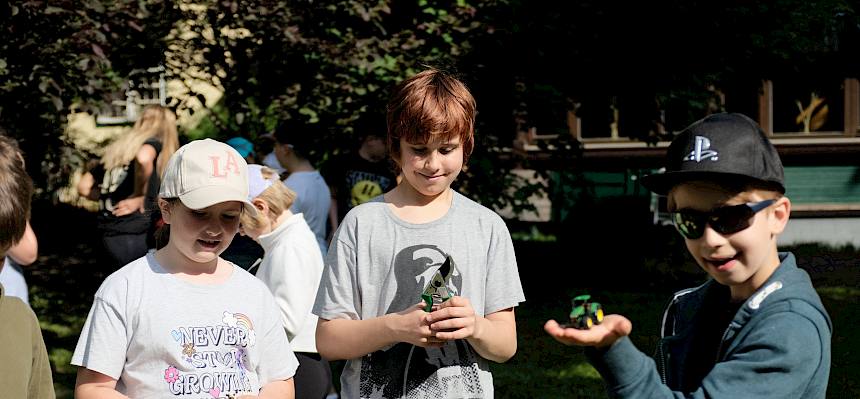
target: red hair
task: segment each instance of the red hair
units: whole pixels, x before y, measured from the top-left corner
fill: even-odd
[[[400,142],[403,138],[410,143],[428,143],[436,136],[447,138],[458,136],[463,149],[465,163],[473,151],[474,145],[474,130],[476,107],[475,101],[465,84],[448,73],[435,69],[427,69],[400,83],[395,89],[388,103],[387,110],[387,123],[388,127],[387,144],[391,156],[398,161],[401,151]]]

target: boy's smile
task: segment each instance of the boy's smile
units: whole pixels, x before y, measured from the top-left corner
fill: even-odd
[[[737,262],[736,257],[730,257],[726,258],[713,258],[711,259],[705,258],[704,261],[709,264],[713,266],[717,271],[724,272],[730,270]]]
[[[788,218],[789,205],[788,198],[782,197],[767,208],[752,215],[749,226],[739,231],[723,234],[718,232],[708,223],[705,227],[702,236],[694,239],[685,238],[685,243],[690,253],[699,265],[719,283],[730,287],[733,300],[741,301],[753,294],[770,276],[780,263],[776,246],[776,237],[784,228]],[[706,212],[719,207],[736,205],[764,200],[765,191],[748,191],[733,195],[712,183],[700,182],[678,184],[670,193],[670,208],[674,211],[688,210]]]

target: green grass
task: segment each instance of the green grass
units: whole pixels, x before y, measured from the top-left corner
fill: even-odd
[[[828,397],[839,398],[860,398],[860,382],[857,377],[860,373],[860,365],[858,365],[857,358],[860,354],[860,339],[854,328],[860,325],[860,313],[858,313],[858,303],[860,303],[860,289],[856,285],[852,287],[822,287],[817,290],[833,322],[834,328],[831,351],[832,357],[831,373],[828,391]]]
[[[563,320],[570,311],[569,297],[586,292],[604,301],[604,306],[613,313],[621,313],[630,318],[634,326],[633,340],[639,348],[650,354],[658,340],[657,329],[662,309],[666,301],[665,295],[653,293],[636,293],[578,289],[572,289],[558,300],[528,300],[517,309],[518,341],[519,348],[515,357],[509,363],[492,365],[496,388],[497,397],[522,398],[550,397],[585,398],[606,398],[601,377],[586,361],[582,348],[565,346],[550,338],[543,330],[543,325],[548,319]]]

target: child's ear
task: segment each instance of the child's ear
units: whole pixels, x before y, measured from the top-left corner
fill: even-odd
[[[165,224],[170,224],[171,214],[173,206],[166,200],[162,198],[158,198],[158,206],[161,212],[162,218]]]
[[[265,200],[264,200],[260,198],[254,198],[251,202],[257,210],[259,212],[264,215],[268,215],[269,213],[269,207]]]
[[[780,197],[773,206],[770,221],[770,229],[772,234],[775,235],[781,234],[784,230],[788,222],[790,214],[791,205],[790,200],[786,197]]]

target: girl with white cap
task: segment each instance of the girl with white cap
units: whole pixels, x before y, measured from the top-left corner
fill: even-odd
[[[248,171],[246,161],[227,144],[207,139],[192,142],[180,148],[171,158],[164,174],[158,200],[169,236],[166,246],[130,263],[108,277],[98,290],[71,362],[79,367],[75,392],[76,398],[183,397],[191,398],[294,397],[293,377],[298,364],[282,327],[277,306],[270,292],[258,279],[219,256],[237,233],[241,214],[257,212],[248,199]]]

